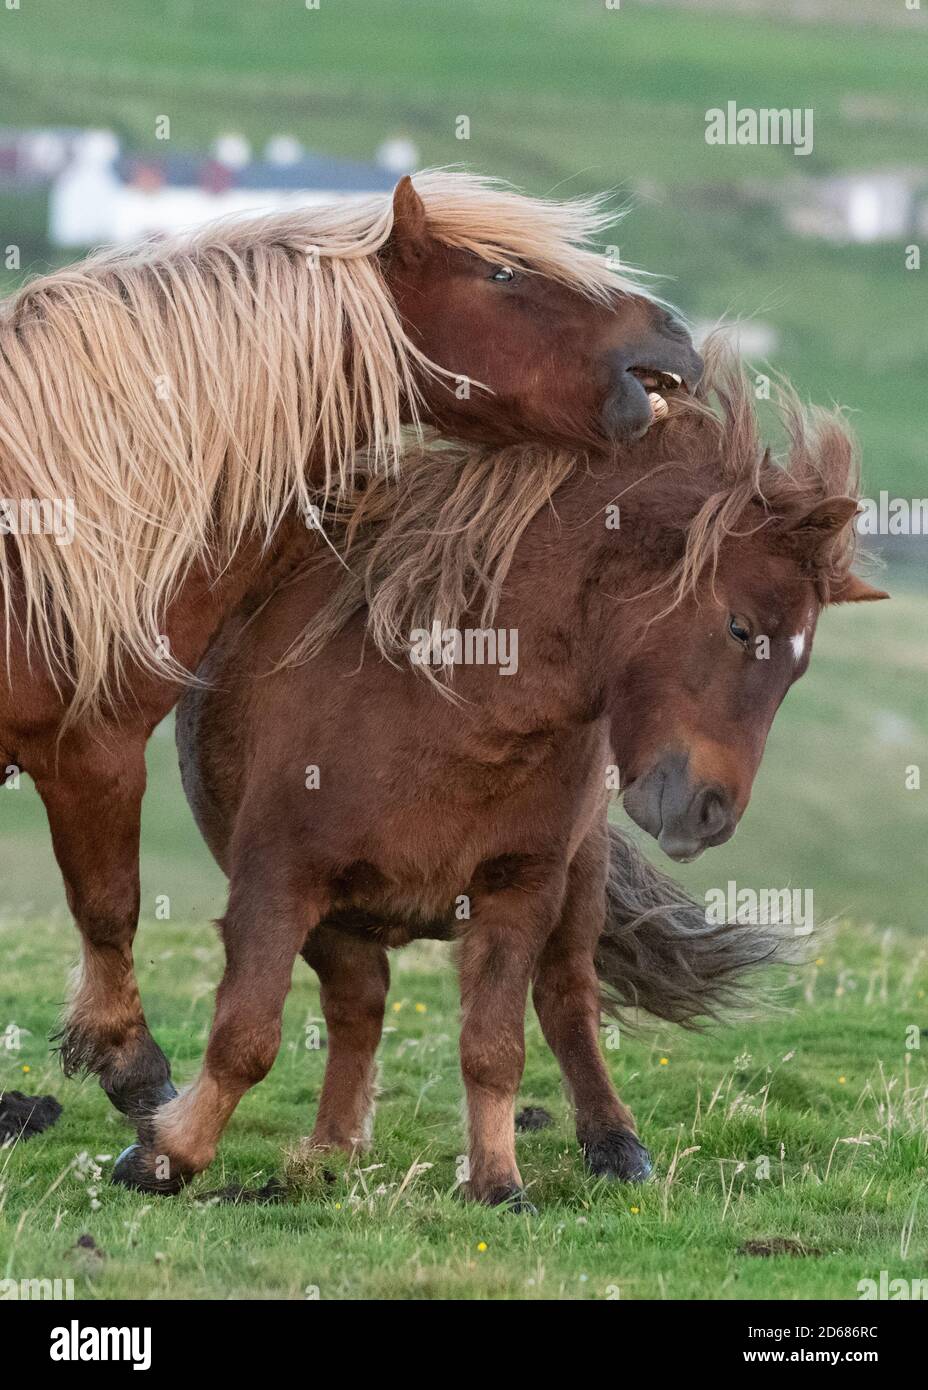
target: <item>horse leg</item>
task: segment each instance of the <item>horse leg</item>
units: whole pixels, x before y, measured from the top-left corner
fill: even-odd
[[[328,1045],[324,1080],[314,1130],[307,1148],[334,1148],[351,1152],[369,1142],[373,1114],[375,1055],[380,1041],[390,976],[387,953],[379,944],[355,939],[322,925],[310,934],[302,951],[305,961],[317,972],[321,987],[321,1001],[326,1024]]]
[[[651,1171],[650,1156],[637,1137],[634,1118],[615,1091],[599,1047],[600,989],[594,965],[594,954],[604,918],[607,843],[600,826],[580,847],[570,867],[562,916],[541,954],[533,985],[533,1001],[545,1037],[557,1059],[575,1108],[577,1135],[588,1166],[594,1174],[629,1181],[643,1181]]]
[[[32,774],[47,811],[55,855],[63,875],[67,898],[82,939],[82,961],[61,1033],[61,1058],[67,1076],[83,1070],[96,1074],[107,1096],[118,1109],[135,1120],[175,1095],[168,1062],[146,1024],[133,965],[132,950],[140,906],[139,871],[140,808],[146,780],[143,739],[135,737],[110,744],[78,738],[63,741],[47,769]]]
[[[113,1170],[112,1179],[127,1186],[168,1194],[178,1191],[187,1179],[209,1166],[226,1125],[242,1096],[267,1075],[280,1047],[283,1006],[291,984],[293,964],[308,934],[321,918],[305,898],[286,890],[282,872],[270,886],[256,877],[249,883],[247,870],[233,880],[226,917],[219,923],[226,954],[225,970],[217,992],[215,1011],[203,1065],[196,1081],[139,1125],[139,1141],[121,1154]]]
[[[528,990],[535,965],[563,897],[563,880],[553,876],[537,891],[515,884],[481,901],[460,945],[459,962],[461,982],[462,1022],[460,1041],[461,1067],[466,1090],[469,1130],[469,1176],[467,1196],[490,1205],[508,1204],[515,1210],[529,1210],[516,1160],[514,1124],[515,1103],[524,1065],[524,1019]]]

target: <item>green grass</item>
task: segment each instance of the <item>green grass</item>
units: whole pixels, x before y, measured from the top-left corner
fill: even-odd
[[[314,977],[299,963],[280,1056],[270,1078],[244,1100],[212,1169],[176,1201],[146,1200],[109,1187],[107,1159],[95,1181],[76,1156],[116,1155],[130,1135],[93,1083],[64,1083],[48,1048],[75,945],[34,790],[0,791],[0,829],[9,907],[0,924],[0,1021],[28,1029],[20,1054],[0,1050],[0,1085],[60,1095],[67,1112],[55,1130],[0,1156],[0,1277],[73,1277],[80,1297],[301,1297],[314,1284],[322,1297],[604,1298],[616,1287],[624,1298],[853,1298],[862,1277],[925,1277],[926,1130],[924,1054],[905,1045],[925,1023],[924,866],[927,792],[904,790],[904,767],[923,761],[926,696],[922,597],[903,591],[892,603],[830,613],[822,620],[811,669],[778,716],[752,804],[736,839],[693,866],[673,871],[698,893],[733,877],[740,886],[813,888],[816,919],[851,917],[815,946],[825,963],[798,971],[780,999],[787,1013],[763,1004],[756,1018],[695,1037],[662,1025],[607,1053],[615,1077],[658,1161],[657,1179],[641,1191],[593,1182],[582,1172],[555,1066],[530,1016],[528,1060],[520,1103],[547,1106],[556,1127],[519,1138],[520,1162],[541,1215],[527,1220],[467,1207],[453,1196],[456,1157],[462,1152],[455,978],[444,947],[396,954],[375,1143],[361,1169],[335,1163],[336,1183],[304,1176],[279,1206],[203,1206],[197,1195],[229,1183],[258,1186],[282,1170],[282,1151],[311,1128],[324,1057],[305,1048],[305,1024],[321,1020]],[[168,725],[152,741],[143,840],[143,922],[135,952],[147,1013],[181,1080],[193,1077],[205,1043],[222,950],[206,921],[223,910],[222,880],[196,835],[180,793]],[[737,1253],[745,1240],[796,1240],[805,1253],[759,1258]],[[68,1253],[86,1232],[106,1258]],[[171,921],[152,921],[157,893],[171,897]],[[761,1156],[771,1158],[770,1178],[756,1178]]]
[[[214,1166],[177,1199],[146,1198],[109,1185],[107,1171],[129,1134],[94,1083],[63,1083],[46,1044],[63,978],[62,926],[6,921],[0,943],[5,965],[0,1015],[30,1029],[20,1053],[0,1052],[0,1084],[57,1093],[66,1107],[58,1127],[0,1155],[0,1278],[73,1278],[77,1298],[302,1298],[313,1285],[321,1298],[610,1298],[855,1298],[861,1277],[925,1277],[928,1168],[925,1056],[905,1043],[925,1017],[926,958],[904,943],[848,926],[823,948],[823,964],[804,968],[780,992],[781,1011],[695,1037],[665,1026],[636,1037],[623,1032],[619,1048],[607,1053],[614,1076],[657,1160],[657,1177],[641,1189],[591,1180],[583,1171],[555,1066],[530,1015],[528,1059],[520,1103],[547,1107],[554,1127],[518,1138],[521,1170],[539,1214],[532,1218],[470,1206],[454,1195],[457,1156],[462,1152],[455,979],[445,948],[418,948],[394,957],[394,982],[380,1057],[382,1084],[372,1151],[357,1163],[331,1161],[331,1182],[317,1169],[295,1168],[286,1200],[270,1206],[214,1204],[203,1195],[224,1184],[260,1185],[282,1171],[282,1150],[310,1130],[325,1054],[305,1048],[305,1024],[321,1017],[314,976],[300,963],[286,1011],[282,1051],[270,1077],[241,1103]],[[222,954],[209,929],[145,923],[139,977],[150,1015],[181,1079],[192,1076],[202,1051]],[[796,1253],[762,1258],[739,1252],[745,1241],[794,1241]],[[74,1250],[82,1235],[91,1235],[102,1256]]]

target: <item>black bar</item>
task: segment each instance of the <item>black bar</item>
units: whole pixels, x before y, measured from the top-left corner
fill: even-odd
[[[498,1380],[501,1356],[511,1355],[521,1370],[579,1320],[590,1333],[589,1357],[618,1366],[631,1354],[639,1371],[739,1369],[748,1373],[755,1366],[843,1369],[860,1366],[881,1372],[912,1367],[924,1344],[924,1307],[892,1301],[792,1302],[641,1302],[603,1299],[563,1305],[559,1317],[569,1320],[555,1332],[542,1302],[505,1303],[495,1310],[471,1304],[468,1314],[468,1361],[474,1373],[491,1368]],[[307,1377],[318,1364],[318,1354],[350,1351],[352,1372],[357,1374],[359,1353],[369,1352],[385,1371],[402,1345],[414,1359],[423,1354],[431,1376],[442,1372],[434,1361],[436,1322],[442,1319],[441,1305],[430,1308],[427,1324],[419,1307],[404,1316],[399,1302],[353,1304],[309,1300],[305,1302],[256,1302],[245,1308],[235,1302],[10,1302],[0,1308],[3,1345],[15,1348],[24,1365],[48,1375],[125,1373],[138,1363],[140,1371],[159,1377],[172,1370],[241,1373],[246,1365],[263,1362],[269,1373],[305,1353]],[[505,1317],[504,1334],[481,1346],[480,1330]],[[394,1341],[408,1315],[410,1324],[402,1342]],[[460,1308],[453,1315],[456,1332],[461,1333]]]

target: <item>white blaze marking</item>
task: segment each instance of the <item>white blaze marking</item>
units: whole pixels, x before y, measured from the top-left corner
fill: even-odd
[[[799,662],[803,654],[805,643],[805,630],[791,637],[790,641],[792,646],[795,662]]]

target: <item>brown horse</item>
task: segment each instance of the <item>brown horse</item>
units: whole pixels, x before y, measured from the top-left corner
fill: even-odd
[[[0,765],[16,765],[31,775],[47,810],[56,855],[83,944],[82,972],[63,1031],[63,1065],[95,1071],[112,1102],[129,1115],[143,1114],[174,1093],[166,1060],[148,1031],[134,975],[131,949],[139,910],[138,851],[146,739],[172,706],[219,625],[264,566],[274,566],[295,513],[305,514],[316,489],[331,499],[349,483],[356,448],[372,449],[375,470],[395,468],[403,426],[423,424],[497,444],[524,438],[567,444],[636,436],[650,425],[653,395],[696,379],[701,366],[681,325],[590,248],[604,218],[595,202],[557,203],[528,199],[471,176],[433,172],[399,184],[392,198],[213,227],[191,238],[102,255],[34,282],[0,307],[0,496],[11,500],[0,540],[1,638],[8,678],[0,692]]]
[[[837,419],[808,420],[787,400],[793,447],[785,467],[772,462],[758,440],[749,389],[734,368],[715,373],[722,416],[694,403],[618,455],[583,466],[564,461],[550,506],[508,509],[518,540],[488,569],[470,553],[466,526],[448,527],[447,498],[492,499],[500,515],[537,463],[511,452],[409,461],[397,495],[386,482],[373,482],[359,504],[351,578],[331,633],[316,658],[297,666],[280,661],[334,586],[328,562],[314,564],[273,593],[258,590],[226,625],[198,672],[210,685],[187,693],[179,709],[178,736],[185,787],[201,829],[231,883],[222,932],[227,958],[203,1069],[191,1087],[140,1125],[140,1143],[120,1157],[113,1176],[128,1184],[170,1192],[209,1163],[238,1099],[267,1073],[279,1048],[282,1008],[298,952],[319,973],[329,1036],[328,1066],[312,1144],[351,1148],[365,1135],[388,979],[386,948],[423,935],[457,940],[462,994],[461,1058],[470,1122],[470,1195],[489,1204],[521,1198],[514,1150],[513,1108],[523,1064],[523,1018],[528,988],[575,1103],[578,1137],[593,1172],[640,1180],[651,1164],[598,1052],[599,973],[627,1000],[637,977],[643,1002],[672,1018],[699,1011],[684,989],[693,938],[675,955],[658,949],[645,967],[649,928],[640,926],[641,952],[615,950],[622,865],[608,895],[607,787],[620,767],[628,811],[677,859],[728,839],[744,810],[771,722],[787,690],[807,667],[819,612],[827,604],[884,597],[850,573],[857,485],[850,440]],[[451,634],[443,613],[437,631],[407,631],[405,658],[451,662],[450,699],[408,665],[365,651],[364,590],[375,607],[380,578],[394,573],[404,547],[413,570],[430,533],[444,537],[444,591],[465,594]],[[719,978],[764,954],[766,942],[735,943],[727,957],[714,938],[705,943]],[[479,595],[491,589],[492,630],[479,615]]]

